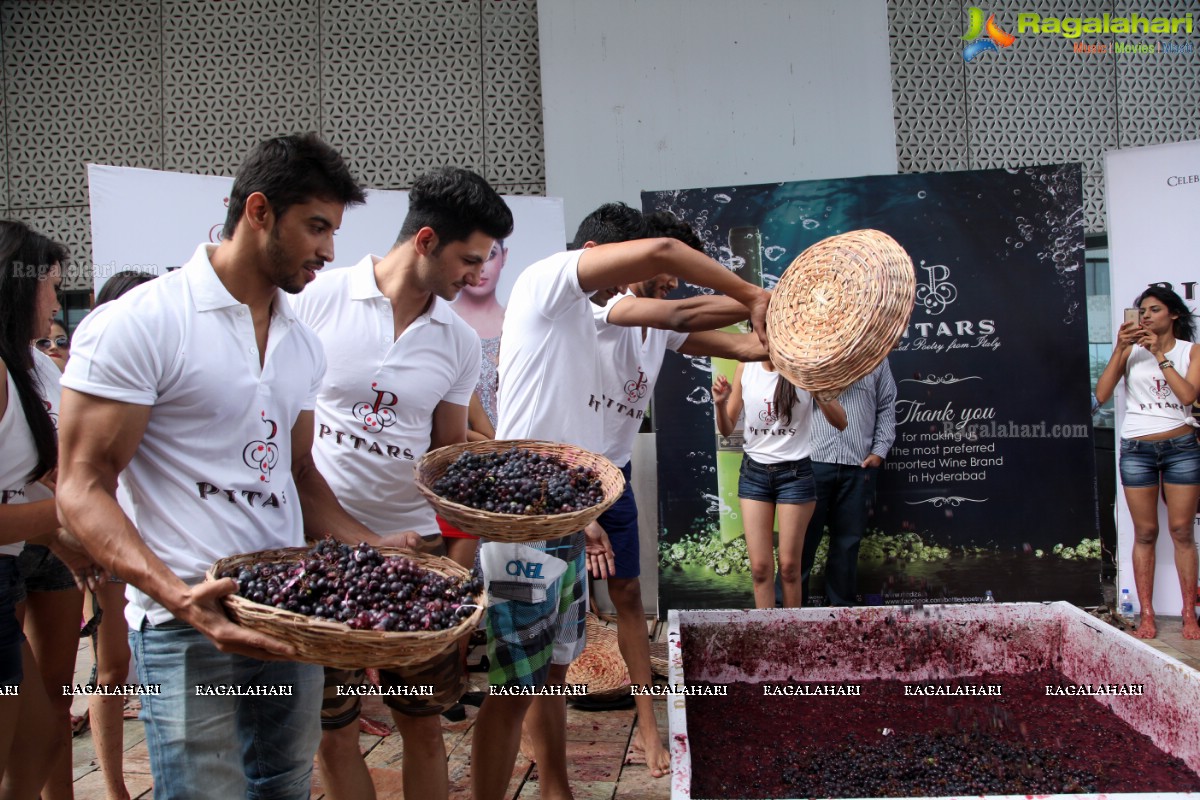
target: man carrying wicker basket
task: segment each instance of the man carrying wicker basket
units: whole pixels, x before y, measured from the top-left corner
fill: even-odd
[[[220,245],[201,245],[187,264],[91,312],[76,332],[72,362],[64,378],[58,495],[60,517],[102,568],[128,580],[126,616],[139,680],[160,690],[143,696],[143,714],[156,798],[310,797],[312,762],[320,736],[321,668],[289,661],[296,649],[272,637],[242,628],[227,617],[221,599],[238,589],[236,580],[203,581],[211,563],[234,554],[303,545],[305,528],[343,539],[398,546],[415,544],[413,535],[378,537],[343,511],[312,461],[313,407],[326,365],[320,340],[294,316],[284,294],[300,292],[334,256],[333,238],[346,206],[364,202],[364,193],[337,152],[312,134],[267,140],[253,149],[237,173]],[[114,497],[118,474],[132,496],[132,518],[126,516]]]
[[[314,329],[324,346],[330,370],[317,398],[314,458],[340,501],[362,523],[379,532],[415,531],[427,539],[427,551],[445,556],[434,511],[416,489],[412,464],[429,450],[466,441],[468,402],[480,376],[481,352],[478,335],[448,305],[465,285],[475,285],[494,242],[512,234],[513,216],[501,197],[479,176],[465,169],[445,167],[416,178],[409,194],[409,208],[395,245],[383,258],[368,255],[352,267],[330,273],[292,302],[299,318]],[[385,700],[403,740],[404,796],[432,800],[448,797],[448,777],[440,714],[456,704],[467,687],[465,664],[457,647],[426,663],[402,670],[380,669],[380,682],[386,686],[430,686],[431,696],[385,695]],[[363,685],[365,671],[326,668],[320,761],[323,786],[332,800],[374,800],[375,790],[357,742],[361,698],[343,687]]]
[[[571,251],[554,255],[525,269],[513,288],[504,323],[501,348],[498,439],[539,439],[570,444],[594,452],[604,451],[603,385],[592,305],[603,306],[627,285],[667,273],[726,294],[744,308],[762,331],[770,294],[744,281],[718,263],[674,239],[647,239],[643,214],[622,204],[607,204],[582,221]],[[535,688],[565,682],[567,667],[584,649],[586,594],[585,572],[603,579],[614,572],[613,552],[601,528],[590,525],[588,532],[530,544],[484,542],[481,553],[485,579],[489,581],[488,637],[489,681],[494,686]],[[472,783],[475,800],[501,799],[510,778],[527,710],[538,765],[541,796],[546,800],[571,797],[566,765],[566,710],[563,696],[489,695],[476,720],[472,749]],[[505,574],[504,567],[514,561],[530,565],[520,576]],[[715,305],[729,304],[729,298],[706,298]]]
[[[608,592],[617,614],[617,641],[633,685],[646,685],[653,682],[640,581],[640,546],[638,508],[631,481],[631,463],[635,440],[650,402],[667,349],[689,356],[724,357],[746,362],[767,359],[767,351],[757,336],[711,329],[745,320],[746,308],[734,302],[729,312],[701,317],[694,313],[697,299],[669,301],[664,298],[679,285],[676,276],[664,274],[630,286],[630,292],[613,298],[606,306],[593,308],[600,346],[602,372],[606,397],[603,408],[606,447],[603,454],[622,469],[627,481],[623,495],[597,519],[613,546],[616,571],[608,577]],[[651,695],[636,694],[638,736],[651,774],[657,778],[669,772],[669,753],[658,734]],[[647,214],[647,237],[675,238],[702,253],[704,245],[689,225],[666,211]],[[677,327],[686,327],[688,332],[662,329],[674,315]]]

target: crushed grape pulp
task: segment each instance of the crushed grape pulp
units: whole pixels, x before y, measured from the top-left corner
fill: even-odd
[[[903,681],[860,681],[861,696],[764,697],[763,684],[729,684],[727,696],[694,696],[687,699],[688,735],[692,758],[692,796],[696,798],[865,797],[1200,791],[1200,778],[1179,759],[1166,754],[1091,697],[1047,697],[1044,687],[1071,683],[1054,670],[1017,675],[992,675],[936,682],[947,686],[1002,684],[1002,696],[905,696]]]

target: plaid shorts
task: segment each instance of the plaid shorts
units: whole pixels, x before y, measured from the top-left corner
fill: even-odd
[[[456,645],[432,661],[411,667],[380,670],[380,685],[386,691],[382,695],[384,704],[390,709],[405,716],[420,717],[438,715],[454,706],[467,690],[468,678],[461,651]],[[354,722],[361,713],[362,696],[354,692],[359,688],[367,686],[365,670],[349,670],[326,667],[324,673],[325,680],[321,716],[321,728],[327,730],[339,729]],[[387,694],[386,689],[431,687],[431,694]]]
[[[489,574],[489,557],[483,556],[484,571],[488,584],[489,604],[486,615],[490,685],[540,686],[545,684],[551,664],[568,665],[584,650],[587,606],[585,536],[580,532],[560,539],[516,545],[487,542],[480,548],[506,548],[504,558],[491,560],[491,567],[501,564],[504,574]],[[552,581],[538,581],[539,567],[557,566],[560,561],[565,563],[565,570]],[[529,567],[536,555],[529,550],[540,551],[544,563]]]

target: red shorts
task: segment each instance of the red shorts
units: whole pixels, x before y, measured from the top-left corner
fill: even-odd
[[[444,538],[469,539],[479,539],[478,536],[464,532],[455,527],[438,515],[436,519],[438,525]]]

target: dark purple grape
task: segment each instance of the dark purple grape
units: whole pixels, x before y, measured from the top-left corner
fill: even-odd
[[[223,576],[237,579],[240,594],[248,599],[290,611],[346,623],[350,628],[389,631],[437,630],[453,627],[472,612],[477,596],[482,589],[482,579],[474,573],[464,579],[450,578],[424,569],[408,558],[383,556],[375,548],[362,544],[354,547],[326,539],[313,546],[300,563],[263,563],[226,572]]]
[[[446,499],[484,511],[527,515],[573,511],[598,504],[603,496],[599,479],[590,468],[565,464],[558,458],[512,448],[505,451],[493,453],[463,453],[432,486],[433,490]]]

